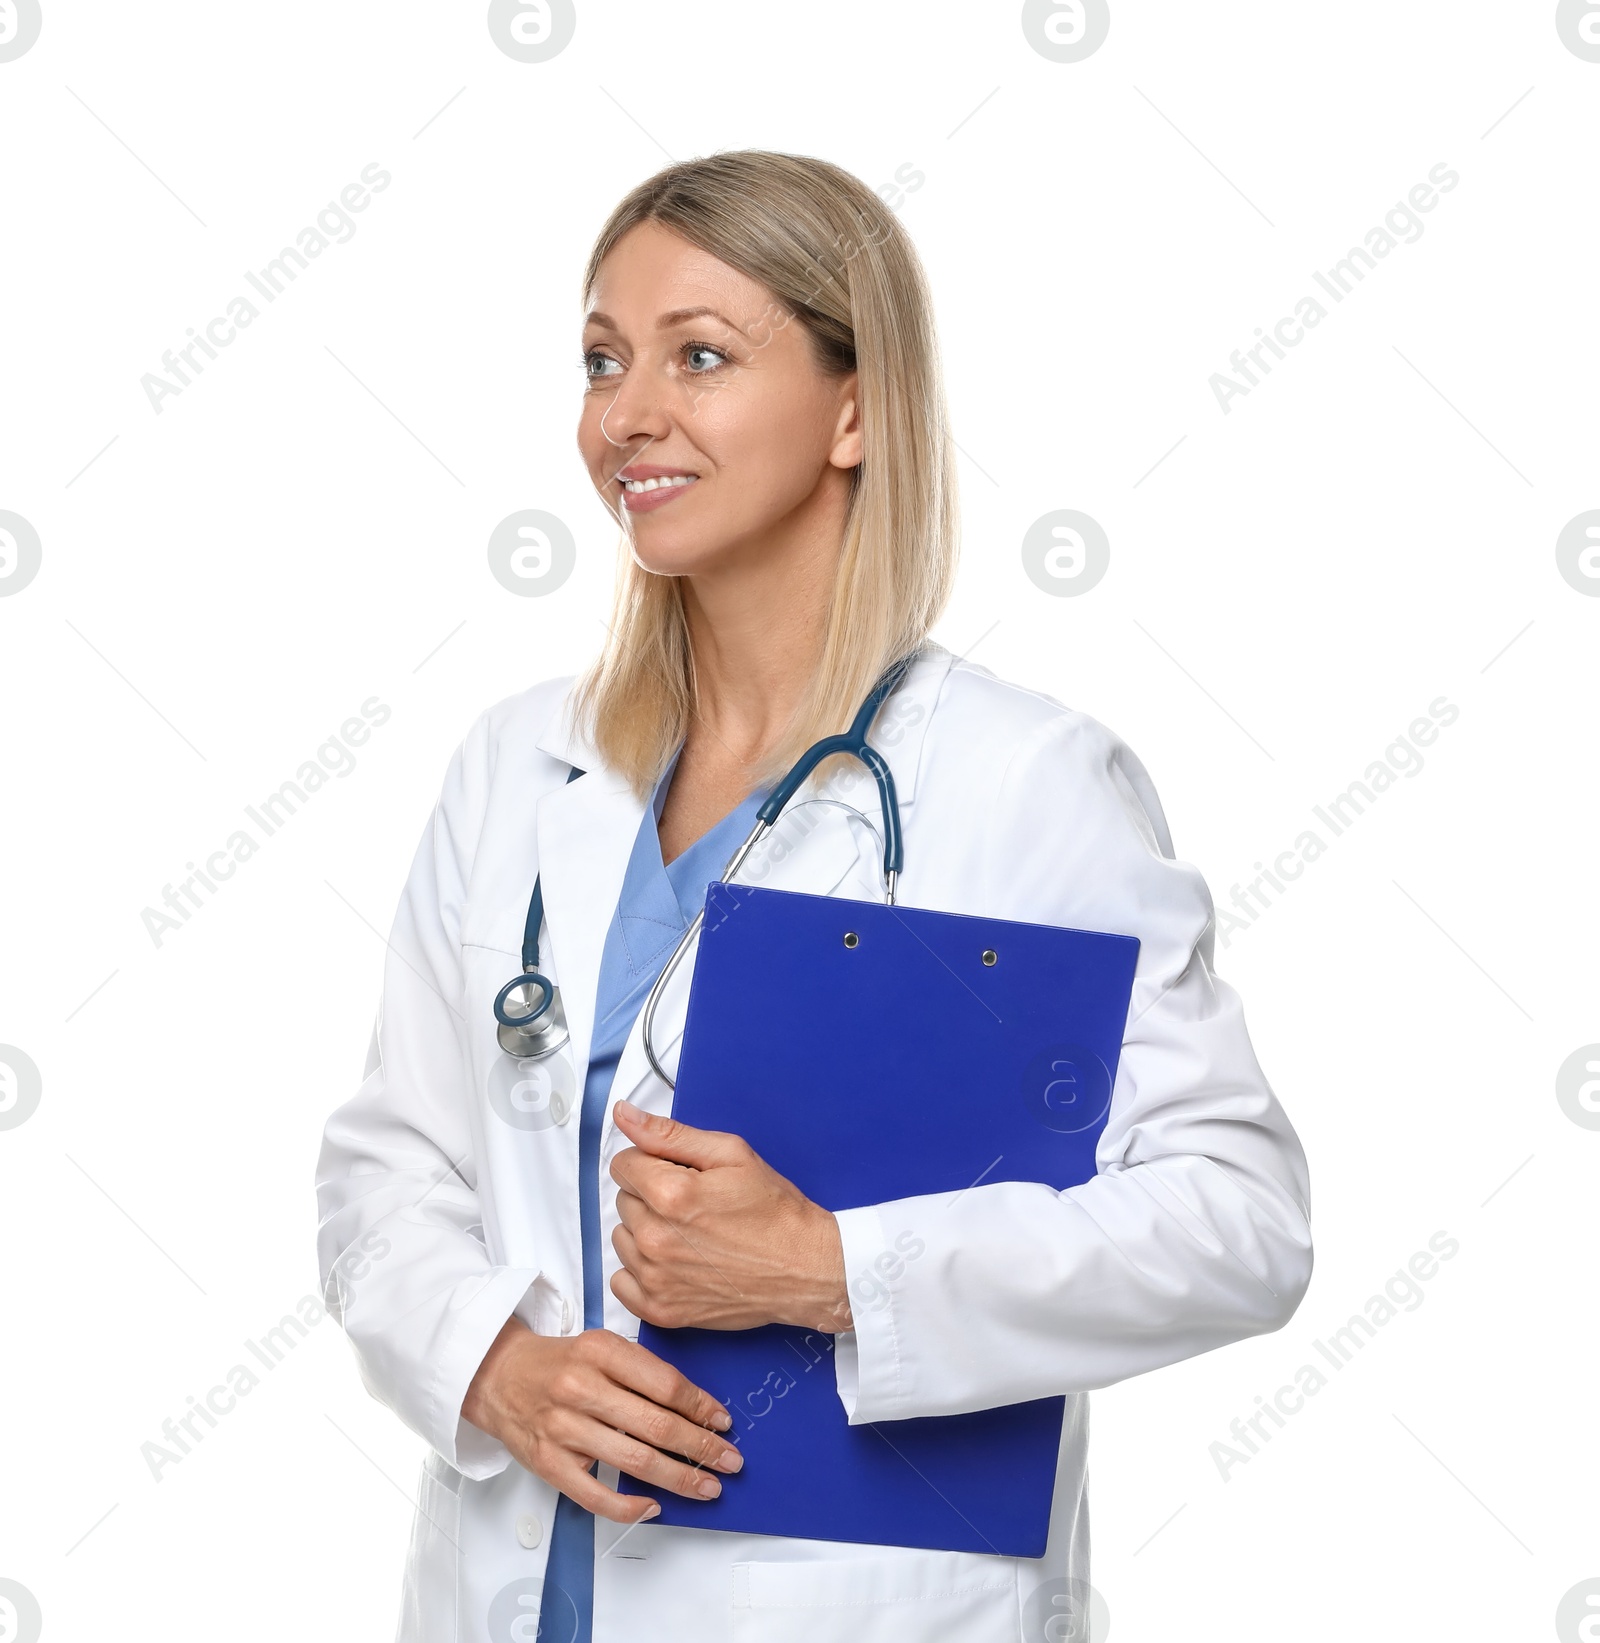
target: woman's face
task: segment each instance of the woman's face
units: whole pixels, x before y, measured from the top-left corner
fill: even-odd
[[[831,378],[819,368],[807,332],[765,287],[657,223],[645,221],[620,238],[601,264],[583,334],[586,385],[578,434],[579,448],[597,490],[628,531],[635,556],[647,569],[663,574],[703,573],[804,536],[806,518],[825,499],[837,503],[848,496],[850,472],[862,459],[853,374]],[[645,492],[628,491],[623,480],[679,479]]]

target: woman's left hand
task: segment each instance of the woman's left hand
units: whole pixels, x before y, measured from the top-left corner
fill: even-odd
[[[618,1185],[619,1224],[611,1238],[623,1268],[610,1280],[613,1293],[635,1316],[659,1326],[746,1329],[776,1322],[834,1333],[852,1329],[838,1225],[833,1216],[771,1168],[738,1135],[700,1129],[650,1114],[619,1100],[614,1109],[617,1126],[634,1145],[614,1158],[610,1173]]]

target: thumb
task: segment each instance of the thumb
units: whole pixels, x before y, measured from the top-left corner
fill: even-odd
[[[729,1133],[700,1129],[669,1117],[648,1113],[625,1100],[618,1100],[613,1110],[619,1126],[638,1149],[657,1157],[698,1169],[706,1169],[734,1162],[734,1150],[740,1145],[739,1138]]]

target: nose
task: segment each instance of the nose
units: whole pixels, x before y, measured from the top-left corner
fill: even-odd
[[[671,420],[666,402],[667,386],[656,380],[649,371],[635,369],[628,372],[614,391],[600,418],[600,430],[610,444],[621,450],[642,438],[646,445],[662,439],[670,432]]]

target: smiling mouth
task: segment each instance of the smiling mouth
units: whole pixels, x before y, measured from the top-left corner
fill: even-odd
[[[670,502],[697,483],[698,475],[676,474],[637,480],[618,477],[618,482],[621,487],[624,506],[629,512],[651,511]]]

